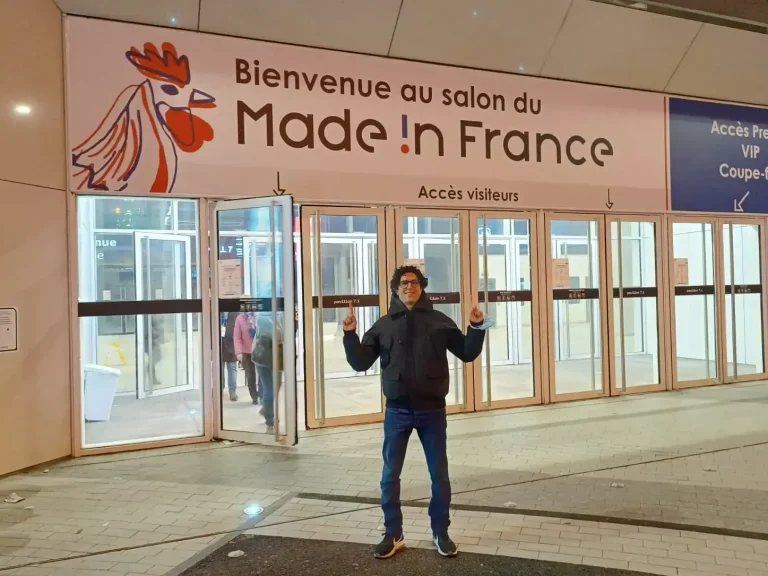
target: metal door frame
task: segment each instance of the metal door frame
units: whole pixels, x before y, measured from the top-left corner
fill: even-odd
[[[194,386],[194,364],[192,360],[193,348],[193,314],[187,314],[187,334],[184,340],[187,352],[187,362],[184,368],[180,364],[177,356],[176,369],[177,374],[186,367],[188,384],[153,390],[149,394],[146,388],[145,369],[139,369],[139,363],[143,363],[145,348],[144,341],[146,329],[146,316],[136,316],[136,325],[137,398],[141,399],[192,390]],[[141,241],[145,239],[149,241],[153,240],[181,242],[184,252],[183,256],[186,273],[184,280],[184,287],[186,291],[186,298],[192,298],[192,279],[190,241],[190,237],[186,235],[142,232],[133,232],[134,248],[134,270],[137,301],[145,300],[143,292],[144,274],[141,246]],[[182,299],[181,293],[182,289],[180,271],[175,269],[174,282],[174,299]],[[179,335],[183,332],[181,315],[177,313],[174,317],[175,329]],[[176,338],[175,346],[177,354],[180,339]]]
[[[321,256],[315,252],[322,246],[322,233],[319,226],[313,232],[311,221],[322,216],[375,216],[377,220],[377,230],[379,293],[379,301],[380,315],[386,312],[388,305],[386,238],[387,225],[385,208],[381,207],[366,208],[356,207],[339,207],[312,205],[301,205],[302,252],[302,261],[306,267],[302,269],[303,314],[305,361],[305,387],[307,428],[317,428],[381,422],[384,418],[384,398],[382,393],[381,411],[373,413],[334,417],[323,417],[321,400],[325,394],[324,379],[316,381],[316,374],[324,370],[322,343],[317,351],[315,341],[317,337],[314,315],[313,298],[317,295],[320,305],[317,312],[322,315],[322,292],[316,295],[312,285],[319,279],[321,286],[321,267],[315,266],[316,274],[312,274],[312,258]],[[366,249],[364,240],[361,249]],[[318,270],[320,277],[316,278]]]
[[[490,211],[469,211],[469,229],[476,229],[476,225],[482,218],[500,220],[529,220],[528,239],[532,299],[531,304],[531,325],[532,351],[531,368],[533,375],[533,396],[529,398],[501,400],[493,400],[492,394],[489,394],[490,402],[483,402],[483,368],[481,358],[473,363],[473,381],[474,409],[478,412],[500,409],[542,404],[542,356],[540,327],[541,323],[536,321],[540,316],[540,294],[537,286],[540,276],[540,268],[535,249],[537,245],[537,213],[533,211],[512,212]],[[470,254],[475,256],[470,258],[470,281],[471,289],[470,296],[472,301],[479,300],[476,294],[479,288],[479,267],[480,234],[470,234]],[[516,249],[522,239],[518,240],[512,234],[512,238],[494,239],[494,243],[507,245],[508,257],[505,264],[508,272],[512,263],[514,271],[518,265]],[[486,358],[486,386],[490,388],[492,381],[491,376],[492,362],[488,362],[490,354],[489,340],[490,336],[489,330],[483,353]],[[488,315],[488,299],[484,298],[484,305],[480,307]],[[519,355],[516,349],[514,353],[519,365]],[[519,315],[512,313],[512,317],[519,321]],[[517,332],[517,326],[511,328]],[[515,285],[510,291],[517,289]],[[491,239],[486,236],[489,244]],[[517,278],[512,277],[516,284]],[[487,283],[484,285],[487,293]]]
[[[670,341],[669,339],[671,387],[676,390],[721,384],[723,372],[721,348],[723,343],[720,316],[724,301],[719,287],[723,285],[722,270],[722,248],[721,227],[717,216],[703,214],[699,216],[667,216],[668,261],[667,266],[667,287],[669,302],[669,319]],[[713,281],[715,308],[715,334],[716,340],[715,357],[717,372],[715,377],[682,382],[678,381],[677,354],[677,335],[674,266],[674,223],[701,224],[710,224],[712,228]]]
[[[277,244],[275,208],[281,206],[281,253],[273,252],[272,267],[272,286],[276,285],[276,262],[278,258],[282,260],[283,316],[283,358],[285,383],[283,387],[286,418],[284,424],[285,434],[281,434],[280,396],[278,383],[283,381],[277,369],[278,346],[273,346],[273,371],[275,415],[275,435],[224,429],[221,390],[222,367],[220,337],[220,329],[214,331],[211,361],[212,383],[211,387],[215,437],[224,439],[258,444],[292,446],[298,442],[297,418],[296,339],[296,320],[294,239],[293,200],[291,196],[285,195],[238,200],[212,200],[209,208],[211,253],[216,255],[210,264],[211,326],[220,326],[221,316],[219,298],[218,270],[219,246],[218,213],[224,211],[270,207],[272,246]],[[273,313],[273,342],[277,340],[277,325],[276,318],[278,297],[273,287],[270,308]]]
[[[544,301],[548,312],[547,335],[549,355],[547,360],[549,372],[548,384],[549,388],[549,396],[545,401],[556,402],[588,399],[606,397],[609,393],[610,370],[609,361],[611,347],[608,331],[607,295],[606,290],[606,235],[605,214],[587,213],[545,212],[544,216],[545,226],[545,245],[541,251],[546,254],[544,273],[546,280],[546,296]],[[552,251],[551,244],[552,240],[551,225],[553,221],[578,221],[595,222],[597,226],[597,261],[600,269],[597,275],[599,292],[598,307],[600,314],[601,355],[600,360],[602,367],[602,386],[600,390],[557,394],[556,382],[555,359],[553,352],[555,341],[555,334],[553,304]],[[596,330],[593,325],[592,334]]]
[[[722,381],[727,384],[765,380],[768,373],[768,344],[765,332],[768,321],[768,306],[766,306],[766,279],[767,275],[765,262],[766,254],[766,222],[765,218],[747,217],[723,217],[718,219],[717,225],[722,237],[718,247],[722,252],[722,259],[721,285],[717,287],[722,294],[722,302],[721,313],[718,318],[721,323],[722,341],[725,345],[720,350],[722,366],[723,366]],[[754,225],[758,227],[760,252],[757,257],[760,267],[762,325],[763,371],[745,376],[738,376],[738,369],[735,370],[736,376],[729,376],[727,369],[727,356],[728,352],[727,325],[725,299],[725,264],[724,225]],[[733,274],[733,257],[734,243],[729,239],[730,252],[732,297],[731,304],[732,323],[736,323],[734,314],[735,300],[733,293],[735,285]],[[735,330],[732,329],[733,339],[731,346],[734,352],[734,366],[738,365],[736,350],[737,346]]]
[[[608,307],[608,317],[609,337],[611,342],[610,367],[610,395],[616,396],[661,391],[669,388],[667,344],[668,333],[665,328],[667,320],[666,301],[663,287],[668,281],[663,260],[662,237],[665,227],[661,216],[611,214],[606,216],[605,232],[606,258],[609,268],[606,274],[607,295],[611,298]],[[621,247],[621,223],[627,222],[654,223],[654,247],[657,297],[656,295],[657,311],[658,374],[659,384],[636,386],[622,388],[616,374],[615,358],[618,353],[622,356],[622,366],[626,366],[626,355],[623,348],[624,335],[621,333],[622,345],[616,350],[614,303],[614,289],[623,288],[621,259],[623,255],[621,248],[618,254],[619,268],[617,272],[622,286],[616,288],[613,281],[613,248],[610,225],[616,221],[619,235],[619,246]],[[623,301],[623,291],[618,298]]]
[[[403,222],[403,217],[413,217],[457,218],[458,222],[456,233],[458,237],[459,267],[459,280],[458,291],[460,295],[459,313],[463,326],[459,327],[463,331],[469,324],[469,316],[471,309],[466,297],[472,295],[469,274],[471,260],[469,251],[472,236],[469,227],[469,209],[432,209],[401,207],[392,207],[393,219],[392,226],[389,230],[387,252],[392,254],[387,271],[387,277],[391,277],[397,267],[403,264],[402,246],[404,241]],[[474,371],[472,366],[464,366],[462,371],[463,377],[463,404],[447,406],[447,414],[471,412],[475,411],[474,394]],[[418,240],[414,243],[417,247],[422,244]],[[413,235],[418,236],[416,230]],[[414,254],[409,257],[414,259]],[[464,240],[470,238],[469,242]]]
[[[537,234],[530,234],[526,244],[528,248],[528,258],[531,263],[531,268],[533,271],[533,265],[532,263],[535,259],[537,273],[535,278],[531,274],[531,289],[538,299],[537,291],[532,287],[535,281],[538,285],[539,279],[540,269],[536,247],[537,239]],[[513,267],[512,273],[515,280],[519,279],[520,263],[520,257],[519,248],[526,242],[513,236],[510,243],[514,252]],[[522,319],[520,315],[516,315],[514,330],[518,334],[522,334],[523,330]],[[521,362],[523,357],[522,352],[522,347],[518,346],[515,352],[517,362]],[[538,226],[536,226],[537,219],[534,211],[532,219],[534,225],[532,229],[535,233]],[[540,312],[532,318],[532,323],[540,324],[534,321],[536,316],[540,317]],[[535,339],[540,346],[540,337]],[[518,338],[518,343],[522,342],[522,338]],[[533,356],[529,362],[534,362]],[[531,328],[533,334],[533,324]]]

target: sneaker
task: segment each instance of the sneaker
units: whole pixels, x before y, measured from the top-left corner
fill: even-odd
[[[458,549],[456,545],[446,533],[445,535],[434,536],[434,543],[440,555],[444,557],[453,557],[457,555]]]
[[[236,392],[234,391],[230,391],[229,394],[230,401],[235,402],[239,401],[238,400],[238,397]]]
[[[405,542],[403,534],[396,538],[395,536],[385,535],[380,544],[375,548],[374,555],[375,559],[386,559],[390,558],[396,554],[398,550],[399,550],[405,546]]]
[[[276,431],[274,426],[267,426],[266,430],[266,434],[274,435]]]

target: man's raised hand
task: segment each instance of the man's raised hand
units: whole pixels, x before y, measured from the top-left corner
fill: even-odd
[[[346,318],[343,323],[343,328],[344,332],[352,332],[356,331],[357,327],[357,320],[354,311],[353,304],[351,302],[349,306],[348,314]]]

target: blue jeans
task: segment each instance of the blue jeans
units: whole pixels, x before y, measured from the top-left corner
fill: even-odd
[[[403,530],[403,518],[400,499],[401,485],[400,479],[409,439],[415,428],[423,447],[432,484],[432,497],[429,507],[433,535],[447,534],[450,523],[451,488],[448,469],[447,450],[447,422],[445,409],[434,411],[414,411],[396,408],[387,408],[384,422],[383,467],[381,486],[385,529],[387,535],[399,537]]]
[[[235,392],[237,387],[237,362],[225,362],[226,369],[227,375],[227,385],[229,392]]]
[[[262,399],[265,422],[267,426],[274,426],[274,394],[273,373],[272,368],[265,367],[256,365],[256,368],[262,393]]]

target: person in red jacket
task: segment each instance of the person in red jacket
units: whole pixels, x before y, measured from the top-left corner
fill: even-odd
[[[246,378],[246,382],[253,404],[259,404],[262,397],[262,392],[258,386],[255,366],[252,360],[253,338],[256,331],[256,315],[250,312],[246,312],[239,315],[236,319],[234,333],[234,345],[238,361],[245,372]]]

